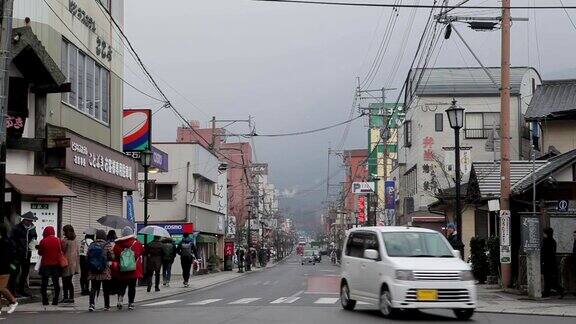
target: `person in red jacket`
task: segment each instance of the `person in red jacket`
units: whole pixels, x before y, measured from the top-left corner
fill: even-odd
[[[52,301],[52,305],[58,305],[58,301],[60,290],[59,278],[61,274],[62,269],[60,265],[60,259],[62,255],[61,242],[59,238],[55,236],[55,229],[51,226],[47,226],[43,232],[43,239],[39,242],[38,253],[41,257],[39,273],[41,276],[41,286],[42,302],[44,306],[48,305],[48,297],[47,293],[48,281],[50,278],[52,281],[54,292]]]
[[[120,284],[118,292],[118,301],[117,308],[122,310],[123,299],[128,287],[128,309],[133,311],[136,291],[136,286],[137,280],[143,277],[143,271],[142,254],[144,249],[142,244],[137,240],[131,227],[126,226],[122,231],[122,236],[116,240],[113,251],[115,262],[119,264],[122,253],[125,249],[131,249],[134,253],[136,260],[136,270],[127,272],[113,271],[113,275],[115,275]]]

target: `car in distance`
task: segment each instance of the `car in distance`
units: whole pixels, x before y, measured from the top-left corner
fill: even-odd
[[[301,259],[301,265],[310,264],[315,265],[316,261],[315,255],[313,250],[304,250]]]
[[[471,318],[474,313],[477,301],[475,281],[469,266],[461,260],[459,252],[452,249],[445,237],[438,232],[421,228],[389,226],[385,227],[365,227],[352,229],[347,234],[342,255],[340,294],[342,307],[347,310],[353,310],[358,300],[378,305],[381,314],[387,317],[395,315],[399,309],[451,309],[457,318],[463,320]]]

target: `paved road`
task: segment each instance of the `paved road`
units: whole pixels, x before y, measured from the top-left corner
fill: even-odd
[[[154,323],[191,323],[214,324],[219,323],[246,324],[311,323],[316,324],[404,322],[456,322],[451,313],[440,311],[406,314],[403,318],[391,321],[382,319],[370,305],[359,305],[358,311],[348,312],[341,310],[338,299],[338,268],[331,265],[327,259],[322,264],[301,266],[297,258],[292,258],[287,261],[263,272],[251,274],[234,281],[190,293],[182,294],[152,302],[139,303],[134,311],[98,311],[93,313],[83,312],[18,313],[9,317],[0,315],[0,322],[25,324],[32,323],[81,323],[85,324],[98,323],[131,324]],[[526,316],[494,314],[476,314],[473,319],[478,323],[573,323],[573,318]]]

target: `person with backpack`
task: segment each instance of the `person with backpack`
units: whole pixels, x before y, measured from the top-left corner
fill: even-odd
[[[61,242],[59,238],[55,236],[55,231],[53,226],[46,226],[43,232],[43,238],[40,242],[38,248],[38,253],[41,257],[39,272],[41,279],[41,286],[42,304],[47,307],[48,303],[48,296],[47,292],[49,278],[52,282],[53,288],[52,305],[57,306],[59,301],[58,301],[60,290],[59,276],[60,278],[62,271],[61,261],[63,256],[63,253],[61,247]]]
[[[159,286],[160,282],[160,274],[164,257],[164,252],[163,245],[161,241],[159,236],[155,236],[152,242],[151,241],[145,249],[147,264],[147,273],[148,283],[147,292],[150,292],[152,287],[152,278],[154,275],[155,292],[159,292],[160,290]]]
[[[177,249],[177,252],[180,256],[183,273],[183,283],[184,287],[189,287],[189,280],[193,261],[196,258],[194,250],[194,243],[192,239],[188,233],[184,233],[183,238],[180,243]]]
[[[79,249],[73,226],[68,224],[63,227],[64,236],[61,242],[62,246],[61,247],[68,261],[68,266],[62,269],[63,299],[60,303],[74,303],[74,295],[73,276],[77,274],[79,269]]]
[[[117,307],[119,310],[123,308],[123,299],[128,288],[128,309],[133,311],[136,292],[136,288],[137,280],[143,277],[143,269],[142,256],[144,248],[142,244],[137,240],[131,227],[127,226],[122,229],[121,237],[116,240],[113,251],[115,258],[115,263],[117,263],[119,268],[117,272],[115,272],[120,285],[118,292],[118,302]]]
[[[163,286],[165,287],[169,287],[171,276],[171,271],[172,265],[176,256],[176,246],[175,246],[172,238],[165,238],[162,240],[163,254],[163,262],[162,266]]]
[[[85,236],[83,240],[81,240],[79,249],[80,263],[80,279],[81,295],[85,296],[90,295],[90,287],[88,277],[88,265],[86,256],[87,254],[88,248],[94,240],[94,234],[89,234],[85,232]]]
[[[114,259],[112,247],[106,239],[106,232],[103,230],[97,230],[96,233],[95,240],[89,247],[87,253],[88,270],[89,270],[88,278],[91,283],[91,288],[89,302],[89,311],[92,312],[95,310],[95,305],[96,297],[99,295],[101,286],[103,288],[104,302],[104,310],[106,311],[110,310],[110,292],[111,288],[110,284],[111,280],[111,263]]]

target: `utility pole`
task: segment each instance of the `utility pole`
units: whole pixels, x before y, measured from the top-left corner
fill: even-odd
[[[216,139],[216,117],[214,116],[212,116],[211,125],[212,130],[211,133],[211,140],[210,147],[212,151],[215,147]]]
[[[329,198],[330,188],[330,167],[331,149],[331,145],[329,144],[328,152],[327,167],[326,194],[326,202],[328,202],[330,197]]]
[[[529,297],[537,299],[542,297],[541,276],[541,266],[540,261],[541,251],[531,249],[526,251],[527,257],[527,277],[528,293]],[[533,144],[532,149],[532,196],[533,200],[532,205],[532,217],[536,217],[537,213],[536,202],[536,177],[535,173],[536,169],[536,148]],[[537,218],[540,220],[540,217]]]
[[[3,15],[1,24],[0,39],[0,96],[0,223],[4,222],[8,217],[5,206],[6,162],[6,147],[7,133],[5,120],[8,109],[9,77],[9,64],[11,59],[13,11],[13,0],[4,0],[2,11]]]
[[[500,243],[500,256],[502,279],[502,286],[505,288],[509,287],[511,280],[511,259],[510,196],[510,31],[511,27],[510,6],[511,0],[502,0],[502,6],[501,35],[501,111],[500,118],[501,140],[501,160],[500,164],[501,170],[500,224],[501,228]]]

